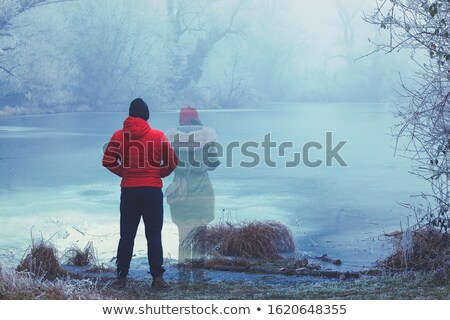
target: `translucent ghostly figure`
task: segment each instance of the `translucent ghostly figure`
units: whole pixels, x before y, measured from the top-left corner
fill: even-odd
[[[166,199],[170,206],[171,218],[178,227],[179,235],[179,263],[192,259],[202,258],[203,250],[197,246],[193,248],[186,239],[192,231],[200,227],[204,227],[214,220],[215,195],[208,172],[216,169],[220,163],[217,159],[217,134],[212,128],[204,127],[195,108],[185,107],[180,110],[179,127],[168,131],[166,135],[171,142],[179,160],[178,166],[175,170],[174,180],[168,187],[166,191]]]

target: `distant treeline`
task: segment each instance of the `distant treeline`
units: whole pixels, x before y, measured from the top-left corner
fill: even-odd
[[[134,97],[141,96],[157,109],[172,108],[182,105],[192,104],[200,108],[236,108],[252,106],[262,102],[358,102],[376,102],[389,100],[400,70],[407,73],[412,63],[398,55],[389,57],[374,55],[357,59],[373,50],[373,45],[366,40],[379,37],[377,29],[360,19],[365,10],[371,10],[372,3],[347,0],[308,1],[266,0],[199,1],[178,0],[97,0],[57,1],[35,0],[12,0],[0,3],[0,115],[65,111],[120,110]]]

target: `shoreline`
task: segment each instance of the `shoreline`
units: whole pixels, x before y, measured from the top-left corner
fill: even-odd
[[[5,285],[0,285],[0,300],[50,300],[54,299],[59,300],[79,299],[88,300],[228,300],[360,300],[406,300],[427,299],[450,300],[450,279],[443,279],[441,275],[435,272],[417,272],[386,273],[379,275],[364,275],[357,279],[326,279],[318,277],[293,276],[278,274],[247,274],[238,272],[203,270],[181,270],[172,266],[167,272],[167,279],[171,286],[168,290],[160,291],[151,289],[151,276],[143,270],[132,270],[126,288],[122,289],[117,289],[112,286],[115,276],[114,270],[100,273],[82,271],[75,278],[59,279],[51,281],[32,277],[23,273],[15,273],[16,282],[20,283],[24,277],[34,286],[35,291],[30,288],[5,291]],[[7,271],[0,268],[0,282],[6,279],[4,275]]]

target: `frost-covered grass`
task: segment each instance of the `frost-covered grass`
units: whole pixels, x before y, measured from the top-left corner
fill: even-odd
[[[92,277],[75,276],[68,272],[60,262],[60,258],[58,253],[51,241],[37,240],[33,238],[32,245],[28,248],[24,257],[20,262],[17,268],[7,267],[0,262],[0,299],[56,299],[60,300],[83,299],[101,299],[103,298],[97,285],[97,279]],[[96,264],[97,260],[93,246],[90,242],[83,250],[74,245],[66,250],[65,255],[69,264],[75,265],[75,264],[100,268],[101,264]]]
[[[450,281],[441,282],[440,275],[420,273],[408,273],[389,276],[365,277],[355,280],[308,282],[300,281],[289,285],[283,284],[277,284],[269,281],[265,284],[250,282],[221,282],[217,283],[200,282],[180,282],[172,283],[172,288],[166,291],[154,291],[150,289],[149,283],[131,282],[125,290],[108,290],[104,293],[115,299],[145,299],[150,300],[169,299],[217,299],[221,300],[230,299],[242,299],[246,300],[255,299],[275,300],[336,299],[374,300],[401,299],[409,300],[420,299],[450,299]]]
[[[28,273],[17,272],[11,269],[0,267],[0,299],[60,299],[64,300],[71,299],[170,300],[219,299],[217,300],[234,299],[298,300],[307,299],[368,299],[372,300],[385,299],[450,299],[450,280],[440,274],[413,272],[370,277],[366,276],[356,280],[348,280],[306,281],[300,278],[298,282],[281,283],[271,280],[269,275],[266,283],[247,281],[229,281],[225,279],[221,282],[195,281],[171,281],[172,288],[165,291],[156,291],[151,289],[149,280],[131,280],[125,289],[114,289],[110,284],[112,279],[104,278],[95,278],[79,280],[67,277],[54,280],[46,280],[41,277],[35,277]]]
[[[51,280],[65,276],[67,273],[61,265],[58,259],[58,255],[55,247],[49,242],[45,242],[41,239],[36,242],[33,238],[32,244],[28,250],[29,251],[20,263],[16,269],[18,271],[27,272],[37,277],[42,277],[46,279],[51,279]]]
[[[395,232],[385,235],[393,240],[394,250],[392,254],[384,260],[380,261],[380,266],[389,270],[400,271],[406,270],[429,271],[439,271],[450,277],[450,233],[442,233],[435,229],[429,228],[415,230],[408,230],[404,232]]]
[[[0,265],[0,299],[5,300],[49,299],[62,300],[97,299],[102,299],[103,297],[99,289],[95,280],[86,279],[80,280],[68,278],[60,278],[52,281],[44,279],[44,277],[38,277],[26,272],[18,272],[10,268]]]
[[[79,248],[76,244],[71,247],[66,249],[64,253],[64,257],[66,258],[68,265],[77,266],[82,266],[97,265],[99,264],[96,252],[91,240],[83,249]]]

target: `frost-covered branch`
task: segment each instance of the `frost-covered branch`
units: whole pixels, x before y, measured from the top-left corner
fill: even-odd
[[[388,53],[401,50],[410,50],[412,58],[421,61],[415,76],[415,84],[409,86],[402,81],[403,97],[408,100],[407,105],[398,103],[396,114],[399,120],[394,130],[398,143],[396,147],[397,152],[401,151],[414,161],[413,174],[430,183],[431,192],[425,196],[434,205],[423,215],[422,220],[446,233],[450,230],[450,190],[449,186],[450,170],[450,0],[378,0],[376,9],[373,14],[364,16],[366,21],[379,27],[383,39],[379,43],[373,42],[376,46],[376,51]],[[406,141],[402,146],[399,141]]]
[[[8,30],[11,26],[11,22],[14,18],[27,11],[33,8],[45,5],[53,4],[63,2],[72,1],[76,0],[2,0],[0,3],[0,39],[6,37],[11,38],[14,36]],[[7,53],[15,49],[16,45],[10,45],[3,47],[0,46],[0,55],[3,56]],[[15,76],[12,72],[16,67],[9,68],[5,66],[0,65],[0,70],[6,73],[11,76]]]

